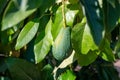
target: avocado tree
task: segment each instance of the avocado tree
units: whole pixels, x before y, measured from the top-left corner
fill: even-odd
[[[0,76],[1,80],[119,80],[117,73],[113,66],[112,62],[113,62],[120,57],[120,35],[119,31],[120,23],[120,0],[0,0],[0,29],[1,27],[0,34]]]

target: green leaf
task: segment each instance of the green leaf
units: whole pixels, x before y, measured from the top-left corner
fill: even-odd
[[[98,52],[96,51],[91,51],[91,50],[86,54],[81,54],[75,53],[75,56],[78,61],[79,65],[82,66],[86,66],[90,64],[95,61],[98,55],[97,56]]]
[[[78,12],[79,6],[78,8],[77,4],[73,5],[67,5],[66,9],[64,10],[66,10],[65,14],[66,18],[66,24],[71,27],[73,26],[74,19],[76,15]]]
[[[43,0],[19,0],[21,1],[17,0],[11,0],[7,6],[7,7],[4,14],[2,22],[2,30],[5,30],[12,27],[20,22],[26,18],[34,12],[35,12],[37,8],[41,5],[41,1]]]
[[[54,15],[53,20],[54,18],[53,22],[52,31],[53,39],[55,40],[61,29],[64,25],[62,24],[64,24],[63,19],[62,10],[62,6],[59,6],[59,7],[55,13],[55,17]],[[72,27],[73,25],[74,19],[75,17],[78,12],[78,9],[77,11],[78,5],[77,7],[77,9],[75,5],[70,5],[66,4],[65,9],[65,17],[66,15],[65,19],[66,17],[66,22],[67,26]],[[70,6],[71,6],[71,7],[70,8]]]
[[[94,41],[91,33],[89,28],[87,24],[85,26],[85,23],[80,23],[75,26],[74,27],[72,30],[71,37],[72,45],[74,49],[76,52],[76,53],[81,54],[86,54],[90,51],[88,50],[94,50],[98,49],[98,48]]]
[[[16,49],[17,50],[21,48],[31,41],[34,37],[37,31],[39,26],[39,22],[35,20],[28,22],[24,27],[20,33],[17,39],[17,42],[15,47]]]
[[[45,35],[43,39],[42,40],[38,39],[41,37],[36,38],[36,42],[34,46],[35,58],[36,63],[38,63],[42,61],[48,53],[52,44],[53,40],[52,34],[51,33],[51,29],[52,21],[50,20],[46,26],[45,33]],[[42,33],[41,35],[43,36]]]
[[[41,71],[42,75],[41,73],[41,79],[44,80],[53,80],[53,76],[52,73],[53,69],[51,65],[50,64],[46,64],[48,65],[45,65],[43,69]]]
[[[77,4],[78,2],[78,0],[67,0],[72,4]]]
[[[108,1],[104,0],[103,3],[103,7],[104,15],[103,13],[104,17],[104,23],[106,30],[107,33],[109,33],[115,28],[120,16],[120,2],[119,4],[118,0],[114,0],[115,2],[115,7],[114,7],[107,2]],[[113,12],[114,12],[114,13],[113,14]]]
[[[11,78],[15,80],[39,80],[40,79],[38,70],[37,70],[35,65],[24,60],[15,58],[7,58],[5,61],[9,71],[11,75]]]
[[[76,77],[72,71],[68,70],[67,71],[61,74],[58,78],[58,80],[75,80],[76,78]]]
[[[61,69],[66,68],[66,67],[74,62],[74,57],[75,53],[74,49],[71,54],[68,58],[64,59],[59,66],[54,68],[53,73],[55,78],[58,68],[59,69]]]
[[[6,4],[7,4],[8,0],[0,0],[0,15],[2,13],[4,9]]]
[[[106,0],[113,6],[111,7],[115,7],[115,1],[117,0]]]
[[[84,9],[87,20],[88,25],[89,23],[90,30],[92,34],[94,41],[97,45],[100,45],[102,39],[104,34],[103,33],[103,29],[104,29],[103,25],[102,14],[101,16],[102,12],[99,5],[98,0],[80,0],[83,6],[83,10]]]
[[[47,12],[47,9],[48,11],[50,7],[55,4],[55,0],[45,0],[47,1],[42,0],[42,3],[39,8],[40,12],[40,14],[45,14],[43,13]]]
[[[110,47],[110,43],[107,39],[103,39],[102,44],[101,42],[100,48],[101,52],[100,55],[104,60],[109,61],[114,61],[115,59],[115,57],[113,53],[111,48]]]
[[[51,29],[52,32],[53,40],[55,40],[61,29],[64,25],[63,26],[64,21],[63,23],[62,9],[62,6],[60,6],[55,13],[55,16],[53,16],[54,21],[53,19],[52,30]]]
[[[66,28],[63,27],[60,31],[56,39],[55,38],[55,43],[54,41],[52,49],[53,55],[57,60],[63,60],[66,56],[68,54],[66,54],[68,51],[70,47],[70,27],[66,27]]]

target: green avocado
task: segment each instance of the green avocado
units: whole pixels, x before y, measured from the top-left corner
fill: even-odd
[[[52,51],[54,58],[60,61],[64,59],[65,58],[70,47],[70,27],[66,27],[66,28],[63,27],[60,31],[57,37],[54,42],[52,49]]]

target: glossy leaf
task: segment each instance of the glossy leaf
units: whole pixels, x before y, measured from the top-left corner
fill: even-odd
[[[60,6],[55,13],[54,20],[53,21],[52,28],[51,33],[52,31],[53,40],[55,40],[61,29],[64,25],[63,26],[64,21],[63,23],[62,9],[62,6]]]
[[[79,65],[82,66],[86,66],[90,64],[95,61],[98,55],[96,54],[98,54],[97,51],[90,51],[86,54],[81,54],[75,53],[75,56],[78,61]]]
[[[55,43],[54,41],[52,49],[53,55],[57,60],[63,60],[67,54],[66,54],[68,51],[70,47],[70,27],[66,27],[66,28],[63,27],[60,31],[56,39],[55,38]]]
[[[68,5],[66,8],[66,14],[65,12],[66,20],[66,24],[71,27],[73,26],[74,21],[75,17],[78,12],[78,8],[79,8],[77,5],[77,4],[73,5]],[[70,6],[72,7],[69,7]]]
[[[81,54],[86,54],[90,51],[88,50],[94,50],[98,49],[98,48],[93,39],[92,35],[88,26],[89,25],[85,25],[85,23],[81,23],[77,24],[72,30],[71,37],[73,47],[76,53]]]
[[[35,58],[36,63],[38,63],[42,61],[48,53],[52,44],[53,40],[51,32],[51,28],[52,22],[51,19],[46,26],[45,33],[45,35],[43,39],[41,41],[38,36],[37,40],[36,38],[36,42],[34,46]],[[41,33],[41,35],[42,35],[42,34]]]
[[[113,53],[111,48],[110,47],[110,42],[106,39],[104,39],[101,44],[100,48],[101,52],[100,55],[104,60],[109,61],[114,61],[115,59],[115,57]]]
[[[57,10],[55,14],[53,22],[52,31],[53,39],[55,40],[61,29],[64,25],[63,18],[63,17],[62,13],[63,15],[62,10],[62,6],[60,6]],[[66,18],[65,16],[66,21],[66,25],[70,27],[74,26],[73,25],[74,19],[76,15],[78,12],[78,11],[75,7],[74,9],[75,5],[71,5],[73,6],[71,7],[70,8],[68,4],[66,4],[67,6],[65,6],[65,14]]]
[[[76,78],[76,77],[72,71],[68,70],[67,71],[61,74],[58,78],[58,80],[75,80]]]
[[[2,30],[5,30],[12,27],[20,22],[30,15],[34,12],[35,12],[37,8],[41,5],[41,1],[43,0],[19,0],[21,1],[17,0],[14,0],[10,1],[10,2],[7,7],[4,14],[2,22]]]
[[[90,30],[92,34],[94,41],[97,45],[100,45],[100,43],[102,39],[104,34],[103,33],[104,26],[103,25],[102,14],[101,16],[102,13],[100,9],[100,7],[98,1],[99,0],[80,0],[83,6],[83,10],[84,9],[87,20],[88,25],[89,23]]]
[[[40,79],[38,70],[36,68],[34,64],[33,66],[33,64],[21,59],[13,58],[7,58],[9,59],[5,59],[7,60],[5,61],[9,71],[11,75],[12,79],[19,80],[39,80]]]
[[[17,42],[15,47],[16,49],[17,50],[21,48],[31,41],[34,37],[37,31],[39,26],[39,22],[35,20],[36,21],[31,21],[26,24],[20,33],[17,39]]]

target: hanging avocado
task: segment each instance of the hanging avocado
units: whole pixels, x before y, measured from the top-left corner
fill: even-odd
[[[55,41],[52,48],[53,55],[56,59],[60,61],[64,59],[67,55],[67,53],[70,47],[70,27],[66,27],[65,29],[64,27],[62,28],[61,29],[56,39],[55,40]]]

